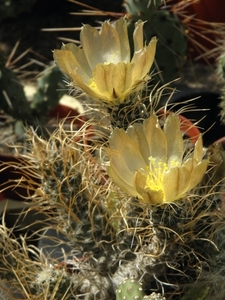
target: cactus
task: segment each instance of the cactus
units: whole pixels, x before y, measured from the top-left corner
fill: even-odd
[[[0,89],[1,93],[0,94],[0,102],[1,108],[5,113],[10,115],[15,118],[24,120],[31,124],[33,118],[32,116],[31,109],[32,108],[30,108],[24,92],[22,84],[21,84],[16,75],[13,71],[7,68],[3,67],[2,69],[1,67]]]
[[[205,287],[200,285],[201,286],[196,285],[198,286],[195,286],[189,290],[187,292],[181,299],[182,300],[189,300],[193,299],[198,300],[204,300],[208,294],[210,289],[210,287],[208,286]]]
[[[30,104],[30,107],[34,116],[40,118],[44,116],[57,105],[60,99],[64,93],[62,90],[64,86],[61,82],[62,74],[58,67],[54,66],[50,66],[42,72],[37,81],[37,89]]]
[[[53,223],[61,224],[62,233],[66,235],[68,240],[73,243],[73,250],[82,249],[82,252],[88,252],[91,248],[93,253],[103,254],[98,247],[103,247],[103,244],[111,242],[110,226],[107,226],[107,213],[98,199],[98,194],[96,200],[93,195],[89,194],[89,190],[85,184],[86,176],[85,172],[91,171],[86,169],[86,164],[90,158],[89,152],[81,152],[82,147],[77,146],[76,141],[81,141],[82,139],[79,132],[69,137],[62,127],[53,133],[48,141],[41,139],[33,130],[29,133],[33,138],[32,148],[35,154],[33,158],[36,162],[39,175],[42,179],[41,190],[46,199],[56,210],[56,216]],[[99,237],[105,241],[100,245]],[[91,238],[87,237],[87,233],[91,234]]]
[[[117,290],[116,293],[116,300],[121,300],[125,299],[129,300],[138,299],[143,299],[144,295],[144,292],[142,288],[140,283],[135,280],[131,278],[130,279],[126,279],[119,285]]]
[[[76,295],[86,294],[86,299],[93,299],[93,293],[106,299],[113,290],[111,280],[107,277],[112,265],[116,263],[117,252],[113,251],[109,251],[115,238],[112,227],[107,222],[108,217],[107,212],[100,199],[101,195],[99,184],[97,180],[98,176],[92,177],[89,175],[93,166],[96,170],[96,165],[89,165],[90,154],[89,151],[83,152],[84,148],[78,145],[75,141],[81,143],[83,132],[81,136],[79,131],[69,137],[61,126],[60,129],[53,133],[48,141],[43,140],[33,131],[29,133],[33,138],[32,146],[34,155],[33,157],[36,167],[36,171],[42,179],[39,192],[42,196],[40,200],[40,206],[50,223],[50,227],[60,232],[59,241],[63,239],[66,246],[62,252],[57,258],[62,259],[67,255],[71,259],[57,265],[52,271],[55,275],[51,283],[53,290],[56,284],[58,279],[62,274],[61,268],[63,271],[64,281],[68,283],[63,290],[65,291],[70,283],[76,290]],[[43,252],[50,256],[53,251],[55,246],[50,247],[51,236],[46,231],[45,240],[42,246]],[[46,200],[55,212],[46,210],[44,206]],[[43,283],[43,294],[45,289],[49,282]],[[99,194],[94,193],[95,189],[98,189]]]
[[[151,300],[165,300],[167,299],[160,294],[154,292],[147,296],[148,295],[144,295],[144,292],[141,285],[138,281],[133,278],[127,278],[119,285],[117,290],[116,293],[116,300],[133,300],[138,299],[142,300],[146,299]]]

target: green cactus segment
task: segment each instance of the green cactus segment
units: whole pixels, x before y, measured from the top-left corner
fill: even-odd
[[[161,72],[159,76],[162,82],[167,82],[179,77],[179,72],[185,61],[187,50],[187,40],[184,27],[177,16],[171,12],[163,9],[159,10],[159,6],[162,1],[151,1],[152,5],[148,5],[148,1],[132,1],[126,1],[124,5],[126,10],[128,13],[128,18],[130,21],[130,26],[129,30],[133,31],[134,27],[134,23],[140,19],[146,21],[144,27],[144,36],[147,43],[150,41],[153,36],[157,36],[158,40],[156,55],[156,71]],[[130,31],[128,35],[131,35]]]
[[[181,300],[193,300],[191,299],[200,300],[204,300],[208,294],[210,289],[210,287],[206,286],[199,286],[197,285],[195,286],[189,290],[188,291],[182,298]]]
[[[128,278],[130,279],[125,279],[118,287],[117,291],[116,292],[116,300],[128,300],[143,299],[144,295],[144,292],[142,288],[140,283],[136,280],[132,278]]]
[[[141,285],[138,281],[133,278],[128,278],[130,279],[125,279],[119,286],[116,292],[116,300],[135,300],[139,299],[144,300],[144,299],[153,300],[165,300],[167,299],[160,294],[155,292],[150,295],[144,295],[144,292]]]
[[[145,38],[147,42],[154,36],[158,36],[158,43],[155,60],[156,60],[158,71],[161,72],[162,81],[167,82],[176,78],[179,74],[179,72],[184,63],[187,49],[187,44],[186,37],[184,33],[184,29],[180,23],[178,17],[172,13],[167,11],[162,10],[155,13],[149,21],[145,23],[144,30]]]
[[[5,67],[1,69],[0,84],[0,109],[1,109],[7,114],[8,114],[17,119],[28,120],[28,121],[32,119],[31,114],[31,110],[30,108],[23,89],[23,85],[20,82],[16,75],[13,71]]]
[[[33,114],[42,116],[44,115],[52,109],[58,104],[58,102],[65,92],[65,88],[63,83],[61,79],[62,79],[62,74],[58,67],[54,65],[54,67],[47,68],[43,73],[43,75],[38,79],[37,84],[37,92],[35,93],[30,106],[33,112]]]
[[[64,83],[62,81],[62,73],[56,66],[47,68],[39,78],[37,82],[37,90],[33,97],[32,102],[27,98],[22,84],[14,71],[3,66],[4,62],[3,56],[0,55],[0,66],[0,109],[4,111],[5,114],[12,116],[15,120],[15,133],[19,139],[24,137],[24,124],[26,124],[40,128],[40,132],[46,132],[43,130],[47,115],[58,103],[60,99],[65,93]]]

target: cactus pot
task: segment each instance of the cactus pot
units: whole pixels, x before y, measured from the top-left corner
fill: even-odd
[[[225,22],[225,16],[224,12],[225,10],[225,1],[217,0],[211,1],[213,0],[194,0],[196,1],[190,0],[172,0],[168,1],[169,6],[170,5],[175,5],[179,3],[186,5],[184,10],[187,15],[192,16],[193,14],[196,18],[209,22]]]
[[[197,18],[208,22],[225,22],[225,1],[217,0],[198,0],[200,1],[191,4],[186,8],[189,8],[191,14],[195,14]]]
[[[77,129],[81,127],[85,121],[85,120],[84,116],[79,116],[79,120],[78,118],[74,123],[74,118],[78,116],[80,114],[78,110],[72,108],[66,105],[60,103],[56,105],[54,109],[49,112],[48,117],[52,118],[56,118],[60,120],[64,119],[66,123],[70,123],[73,122],[74,129]]]

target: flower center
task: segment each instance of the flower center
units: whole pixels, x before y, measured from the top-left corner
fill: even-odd
[[[166,163],[157,160],[151,156],[150,155],[149,160],[150,162],[148,167],[147,167],[146,188],[157,191],[164,190],[163,183],[163,174],[168,170],[168,166]]]

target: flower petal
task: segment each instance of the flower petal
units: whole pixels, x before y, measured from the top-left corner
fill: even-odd
[[[167,142],[166,137],[163,131],[158,123],[158,119],[156,115],[153,114],[150,118],[146,119],[143,124],[144,133],[147,138],[149,148],[150,156],[154,157],[158,161],[165,162],[166,164],[167,160]]]
[[[143,30],[144,22],[140,20],[138,20],[135,24],[135,29],[133,33],[134,48],[134,52],[137,52],[142,49],[144,45],[143,36]]]
[[[180,165],[182,162],[184,151],[184,144],[180,128],[180,121],[178,117],[174,114],[170,114],[166,119],[164,126],[164,132],[166,136],[167,142],[168,167],[170,168],[170,163],[173,163],[175,160]]]
[[[144,161],[145,159],[145,164],[147,165],[149,164],[149,160],[150,154],[148,143],[146,136],[144,133],[143,129],[143,125],[139,123],[135,123],[135,124],[129,127],[127,131],[128,136],[133,140],[135,141],[135,142],[139,147],[140,152],[143,157]]]
[[[138,195],[137,191],[131,186],[126,184],[123,179],[119,176],[117,172],[116,173],[113,167],[110,167],[106,169],[108,174],[116,185],[123,191],[129,195],[135,197],[139,196]]]
[[[115,183],[124,191],[133,197],[140,196],[137,191],[133,186],[133,174],[126,165],[123,159],[123,158],[118,151],[111,149],[106,149],[107,154],[110,159],[110,166],[107,167],[107,172],[108,174],[114,182]]]
[[[200,136],[197,141],[195,145],[195,147],[193,157],[194,158],[198,161],[201,161],[203,156],[203,147],[202,140],[201,136]]]
[[[89,70],[87,69],[83,69],[83,68],[79,63],[76,58],[73,54],[72,51],[66,50],[55,50],[53,55],[56,63],[62,71],[66,74],[71,78],[74,85],[77,86],[76,77],[78,74],[81,78],[82,76],[82,81],[86,82],[90,81],[89,72],[88,74]]]
[[[189,170],[182,166],[183,167],[175,167],[168,170],[164,175],[163,182],[165,194],[165,202],[171,202],[175,200],[177,200],[183,197],[189,189],[188,188],[188,184],[190,180],[190,174]]]
[[[122,18],[121,18],[112,24],[112,25],[116,30],[117,31],[120,42],[120,55],[121,53],[120,61],[126,62],[130,62],[130,45],[128,35],[127,23],[126,19]]]
[[[152,38],[148,46],[146,46],[138,51],[134,53],[134,55],[131,61],[132,64],[133,62],[136,66],[135,71],[133,75],[133,81],[143,79],[149,72],[152,65],[153,64],[156,50],[156,46],[157,40],[154,36],[154,38]]]
[[[87,84],[84,82],[82,77],[74,73],[72,75],[73,80],[72,84],[73,86],[77,86],[91,96],[98,99],[101,99],[102,95],[98,90],[96,86],[95,85]],[[91,80],[90,81],[91,83]]]
[[[85,55],[89,64],[92,69],[98,64],[105,63],[112,63],[116,64],[121,61],[121,48],[120,39],[117,30],[108,22],[110,21],[105,21],[102,26],[100,31],[88,25],[84,25],[81,31],[81,41]]]
[[[132,180],[133,172],[129,169],[124,160],[122,155],[121,155],[119,151],[112,149],[106,148],[105,151],[110,160],[110,167],[108,167],[108,169],[113,168],[114,172],[120,177],[120,180],[122,180],[127,183],[125,184],[132,185]],[[122,169],[122,173],[121,171]]]
[[[83,50],[79,47],[72,43],[68,43],[68,44],[62,46],[62,50],[68,50],[72,52],[76,60],[78,69],[80,69],[91,78],[92,76],[92,71],[89,65]],[[78,73],[81,76],[84,74]]]
[[[99,46],[101,42],[99,37],[99,33],[97,29],[88,25],[83,25],[82,30],[81,28],[80,38],[82,47],[89,65],[91,69],[93,69],[95,65],[102,62],[101,51],[100,47]]]
[[[145,166],[145,162],[138,148],[138,146],[126,133],[123,129],[118,129],[117,127],[113,132],[111,138],[110,136],[109,144],[110,148],[115,149],[121,154],[126,165],[131,172],[134,172]]]
[[[191,189],[195,187],[202,179],[206,172],[208,164],[208,160],[204,160],[201,162],[196,166],[195,167],[193,171],[190,175],[189,189]]]
[[[137,191],[141,196],[142,197],[138,197],[141,202],[149,204],[159,204],[164,202],[164,195],[162,190],[158,190],[158,191],[149,189],[151,188],[145,188],[146,182],[146,176],[140,171],[135,174],[134,181],[134,185]]]
[[[93,79],[99,91],[103,95],[105,95],[105,99],[109,99],[111,101],[117,102],[119,98],[120,102],[122,102],[132,87],[132,73],[134,68],[134,64],[120,62],[116,65],[112,64],[99,64],[94,68],[93,73]]]
[[[66,74],[72,78],[72,77],[75,72],[76,75],[77,61],[71,51],[58,50],[54,50],[53,56],[56,63],[61,70]]]

